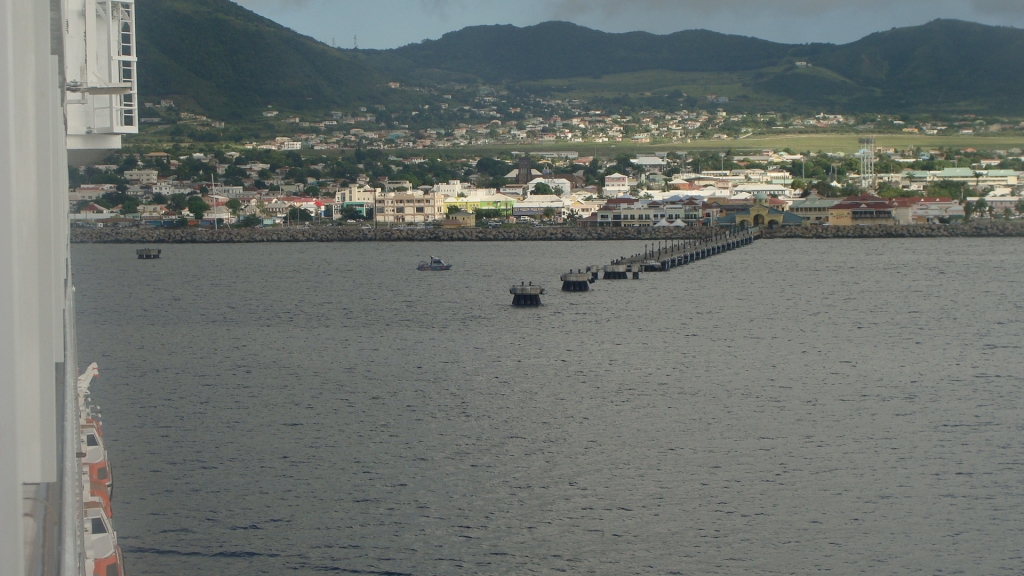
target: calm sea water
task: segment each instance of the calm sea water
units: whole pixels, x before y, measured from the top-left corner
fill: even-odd
[[[1024,251],[1018,239],[923,239],[919,240],[767,241],[641,281],[600,281],[590,293],[561,294],[557,274],[642,250],[639,243],[264,244],[164,246],[161,260],[137,261],[133,246],[78,245],[73,248],[81,359],[100,362],[101,379],[94,384],[115,473],[115,521],[132,575],[383,574],[1019,574],[1024,572]],[[540,309],[513,309],[507,286],[520,280],[542,281],[549,290]],[[432,253],[455,264],[449,273],[416,272],[414,266]]]

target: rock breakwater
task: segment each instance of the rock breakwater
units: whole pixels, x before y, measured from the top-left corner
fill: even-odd
[[[359,228],[330,226],[318,226],[307,228],[262,228],[209,230],[190,228],[168,229],[124,228],[72,229],[71,238],[72,243],[116,243],[139,244],[172,243],[236,243],[281,242],[467,241],[566,241],[694,239],[706,237],[719,230],[708,228],[591,228],[557,227],[494,229],[473,228],[451,229],[430,228],[416,229]]]
[[[987,220],[960,224],[926,224],[902,226],[882,225],[858,226],[817,226],[787,227],[764,231],[763,237],[767,239],[781,239],[786,238],[809,239],[892,238],[937,237],[1024,237],[1024,221],[1009,221]]]

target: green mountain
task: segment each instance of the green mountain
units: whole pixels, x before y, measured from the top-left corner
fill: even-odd
[[[882,103],[893,109],[959,110],[1023,115],[1024,111],[1020,95],[1024,92],[1024,30],[1008,27],[998,27],[953,20],[937,20],[922,26],[897,29],[870,35],[858,41],[838,47],[811,60],[815,63],[844,77],[876,95],[852,102],[857,109],[876,109]]]
[[[439,40],[410,45],[389,51],[418,69],[436,68],[447,71],[473,75],[492,83],[611,74],[656,69],[679,71],[731,71],[757,69],[775,65],[793,52],[793,47],[754,38],[721,34],[702,30],[685,31],[663,36],[642,32],[615,34],[602,32],[565,22],[548,22],[524,28],[509,25],[477,26],[446,34]]]
[[[144,102],[165,96],[223,118],[238,117],[271,107],[295,111],[326,109],[387,102],[393,97],[380,74],[349,55],[277,24],[227,0],[137,0],[136,7],[140,91]]]
[[[685,92],[698,102],[706,93],[730,97],[732,106],[754,109],[829,110],[840,112],[964,112],[1024,115],[1019,94],[1024,93],[1024,30],[948,20],[873,34],[846,45],[820,44],[790,45],[696,29],[662,36],[641,32],[610,34],[563,22],[549,22],[533,26],[476,26],[445,34],[442,38],[388,50],[339,50],[297,33],[226,0],[137,0],[139,76],[144,101],[166,96],[221,118],[250,117],[268,106],[293,111],[321,111],[379,104],[409,108],[427,96],[412,91],[387,89],[387,81],[428,86],[452,82],[500,85],[528,92],[582,99],[621,98],[649,93],[669,105]]]
[[[755,104],[776,105],[788,103],[795,108],[829,107],[841,111],[961,111],[1024,114],[1018,95],[1024,90],[1024,30],[951,20],[937,20],[924,25],[883,31],[846,45],[821,44],[789,45],[698,29],[660,36],[641,32],[618,34],[606,33],[563,22],[550,22],[523,28],[511,26],[477,26],[446,34],[441,39],[365,54],[364,61],[377,69],[416,80],[455,74],[489,83],[524,83],[533,88],[556,87],[555,93],[571,97],[575,85],[583,95],[622,93],[624,81],[635,80],[637,72],[664,71],[667,82],[654,90],[715,88]],[[611,74],[604,91],[593,79]],[[795,66],[796,62],[808,62],[811,66]]]

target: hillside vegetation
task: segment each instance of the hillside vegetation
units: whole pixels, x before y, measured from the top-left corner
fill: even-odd
[[[264,18],[228,0],[136,0],[140,88],[144,99],[170,97],[223,118],[232,118],[270,107],[298,111],[381,103],[393,98],[380,74],[348,55]]]
[[[727,96],[741,108],[807,111],[914,113],[922,112],[1024,115],[1020,94],[1024,92],[1024,30],[947,20],[873,34],[853,43],[790,45],[698,29],[661,36],[642,32],[611,34],[564,22],[549,22],[529,27],[477,26],[446,34],[442,38],[388,50],[339,50],[289,30],[227,0],[137,0],[140,83],[144,100],[170,96],[189,106],[226,118],[249,116],[269,106],[294,111],[322,111],[380,104],[410,107],[418,103],[416,92],[388,90],[387,81],[426,86],[450,83],[483,84],[546,95],[581,99],[621,97],[653,92],[661,105],[695,105],[707,94]]]

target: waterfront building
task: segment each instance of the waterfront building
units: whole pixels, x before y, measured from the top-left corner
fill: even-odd
[[[444,219],[444,204],[443,197],[440,193],[415,190],[404,192],[390,192],[377,195],[376,200],[375,219],[378,223],[393,224],[428,223]]]
[[[608,227],[645,227],[659,225],[664,222],[670,224],[699,225],[708,221],[714,221],[717,211],[697,198],[689,198],[670,201],[655,201],[609,202],[592,214],[581,221],[581,226]]]
[[[335,194],[335,200],[332,215],[332,219],[337,220],[343,218],[343,214],[346,208],[354,208],[361,217],[367,218],[372,216],[379,190],[364,184],[352,184],[344,188],[339,188]]]
[[[955,200],[948,198],[917,198],[918,202],[914,205],[912,213],[913,223],[938,223],[941,219],[958,218],[963,218],[965,214],[963,206]]]
[[[553,210],[555,217],[564,217],[574,202],[568,196],[564,198],[554,195],[532,195],[515,204],[512,209],[512,213],[514,217],[525,217],[538,218],[543,217],[544,213],[547,209]]]
[[[890,200],[871,195],[861,195],[847,198],[829,209],[829,224],[839,226],[880,224],[885,225],[894,225],[898,223],[896,216],[896,203]]]
[[[753,204],[742,210],[732,212],[718,220],[718,225],[725,226],[737,225],[746,227],[763,226],[770,228],[778,226],[801,226],[805,220],[795,213],[781,210],[770,205],[770,198],[765,194],[761,193],[756,196]]]
[[[793,201],[788,210],[802,217],[805,224],[823,224],[828,222],[828,215],[829,209],[839,203],[841,200],[837,198],[826,198],[819,195],[815,192],[811,192],[807,197]]]
[[[476,215],[472,212],[458,211],[460,212],[447,213],[442,223],[444,228],[474,227],[476,224]]]
[[[462,197],[449,197],[444,199],[445,211],[447,213],[450,207],[454,206],[463,211],[472,212],[480,210],[499,210],[507,214],[511,214],[518,200],[512,197],[497,193],[492,189],[483,189],[479,190],[474,190],[474,194]]]

